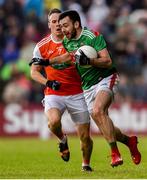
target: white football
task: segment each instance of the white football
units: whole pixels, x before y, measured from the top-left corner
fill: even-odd
[[[78,50],[77,50],[75,54],[80,55],[79,49],[80,50],[82,50],[87,57],[90,58],[97,58],[97,52],[92,46],[86,45],[81,46]],[[91,65],[85,65],[81,67],[87,68],[91,67]]]

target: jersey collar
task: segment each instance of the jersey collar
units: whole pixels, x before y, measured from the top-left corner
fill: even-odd
[[[51,39],[54,43],[59,44],[57,43],[62,43],[63,40],[58,41],[54,39],[52,33],[51,35]]]

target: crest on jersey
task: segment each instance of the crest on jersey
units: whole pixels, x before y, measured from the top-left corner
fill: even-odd
[[[59,56],[62,52],[63,48],[63,46],[58,47],[56,48],[58,52]]]

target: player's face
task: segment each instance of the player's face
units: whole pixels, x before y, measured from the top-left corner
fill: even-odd
[[[48,26],[51,30],[51,33],[57,36],[63,35],[62,34],[62,32],[60,26],[58,22],[59,16],[61,14],[57,13],[54,13],[49,16],[48,17]]]
[[[75,23],[73,23],[71,19],[67,16],[67,17],[64,18],[60,20],[59,24],[60,24],[63,34],[69,39],[75,38],[77,34],[76,28],[75,27]]]

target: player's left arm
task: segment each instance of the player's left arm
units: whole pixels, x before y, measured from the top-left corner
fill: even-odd
[[[55,64],[59,64],[66,63],[72,64],[73,61],[72,60],[74,56],[70,53],[66,52],[66,53],[55,57],[50,59],[35,58],[33,58],[29,64],[31,66],[32,64],[37,65],[47,66]]]
[[[98,56],[99,57],[90,59],[90,64],[93,66],[103,68],[107,68],[111,67],[112,63],[112,60],[107,49],[108,48],[105,48],[99,51],[98,52]]]
[[[90,59],[90,64],[93,66],[101,68],[107,68],[111,67],[112,63],[112,60],[109,53],[107,48],[107,44],[102,34],[98,33],[94,35],[96,35],[97,36],[93,39],[92,44],[93,46],[96,50],[98,54],[97,58]]]
[[[102,35],[98,33],[99,34],[95,34],[94,32],[95,36],[92,40],[91,46],[94,47],[97,52],[97,58],[90,58],[85,55],[83,51],[81,51],[80,56],[75,56],[76,60],[76,62],[77,62],[81,65],[91,65],[95,67],[103,68],[107,68],[111,67],[112,63],[112,60],[107,49],[107,46],[105,41]]]

